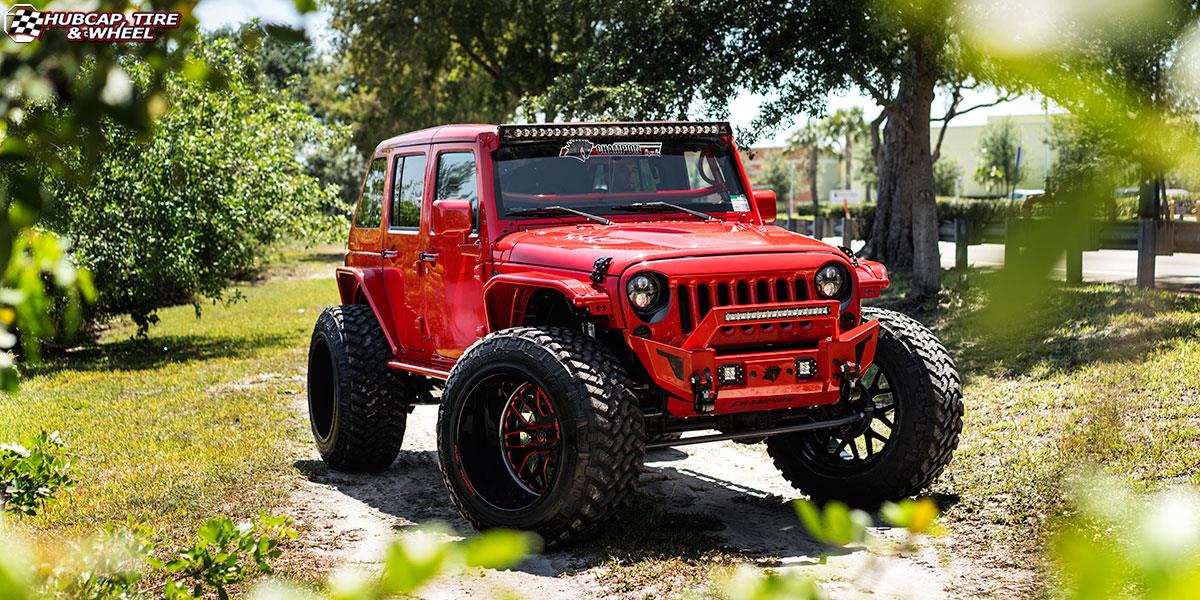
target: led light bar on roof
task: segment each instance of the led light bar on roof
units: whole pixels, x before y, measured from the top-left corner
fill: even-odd
[[[562,139],[584,137],[640,137],[725,136],[731,135],[731,126],[726,122],[627,122],[625,123],[581,124],[562,123],[557,124],[503,125],[499,126],[499,135],[502,140]]]

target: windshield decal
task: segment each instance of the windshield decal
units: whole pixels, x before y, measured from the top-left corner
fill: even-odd
[[[582,162],[593,156],[662,156],[662,142],[621,142],[602,144],[596,144],[586,139],[570,139],[560,150],[559,156],[573,158]]]
[[[732,206],[734,212],[748,212],[750,209],[749,203],[744,195],[737,194],[731,194],[730,199]]]

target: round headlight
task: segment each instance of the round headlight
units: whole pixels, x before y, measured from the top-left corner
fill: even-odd
[[[659,284],[654,278],[644,274],[639,274],[630,279],[627,285],[627,294],[632,305],[639,310],[645,310],[655,305],[659,299],[660,293]]]
[[[847,277],[845,271],[842,267],[833,264],[822,267],[817,273],[814,281],[817,292],[822,298],[838,298],[843,294],[847,285]]]

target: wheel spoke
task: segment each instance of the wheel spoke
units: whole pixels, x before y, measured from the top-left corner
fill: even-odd
[[[865,387],[874,394],[876,390],[882,376],[882,371],[877,366],[873,366],[874,376],[870,384]]]
[[[545,391],[533,383],[527,382],[514,386],[502,411],[501,419],[501,431],[502,453],[511,476],[528,492],[539,495],[545,492],[554,473],[554,457],[561,439],[560,429],[553,405]]]

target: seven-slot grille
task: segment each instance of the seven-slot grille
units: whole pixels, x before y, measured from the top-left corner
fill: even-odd
[[[808,300],[808,282],[798,274],[792,274],[784,277],[764,275],[729,278],[680,278],[676,287],[682,332],[686,334],[694,330],[697,324],[716,306],[776,303]]]

